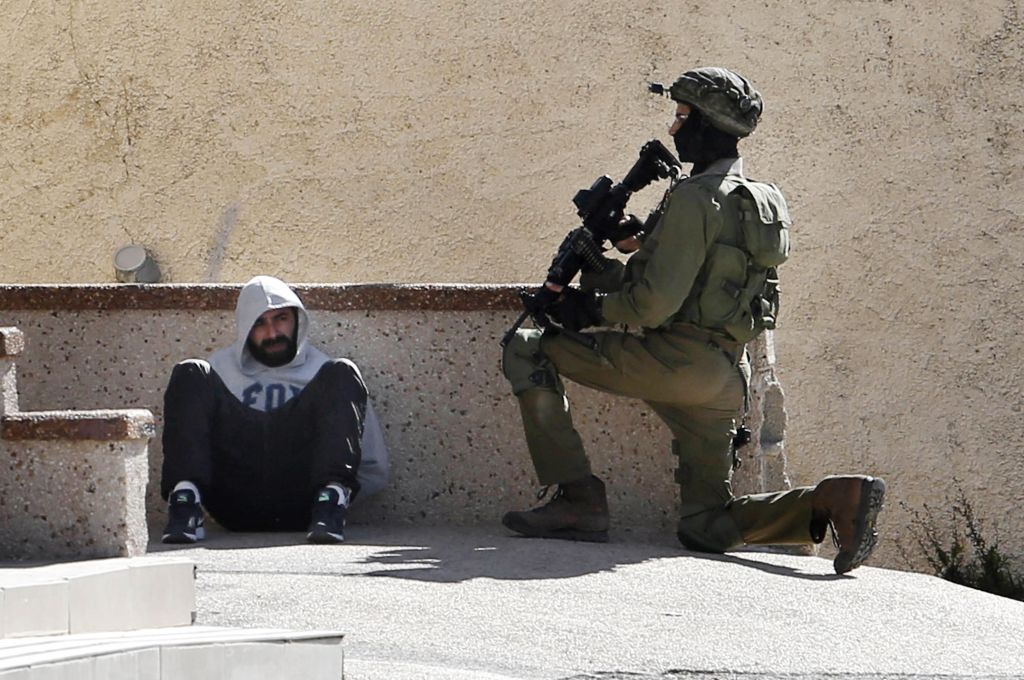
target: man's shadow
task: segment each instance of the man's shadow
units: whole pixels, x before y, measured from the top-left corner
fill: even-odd
[[[152,525],[148,526],[149,538],[147,549],[148,554],[165,553],[169,556],[175,552],[192,549],[201,549],[215,551],[242,550],[253,550],[301,545],[306,543],[305,534],[301,532],[229,532],[207,519],[205,540],[190,544],[162,544],[162,526]]]

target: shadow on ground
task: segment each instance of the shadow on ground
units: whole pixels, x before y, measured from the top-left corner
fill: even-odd
[[[211,532],[203,543],[183,548],[159,544],[159,533],[152,534],[151,553],[180,552],[218,571],[230,562],[243,573],[285,573],[404,579],[426,582],[456,583],[478,579],[513,580],[563,579],[605,572],[653,560],[702,560],[742,566],[778,576],[819,581],[849,578],[822,572],[820,562],[808,562],[808,570],[758,558],[769,551],[744,550],[723,555],[689,552],[677,544],[673,535],[656,532],[621,530],[614,532],[608,544],[525,538],[513,535],[501,527],[374,526],[358,525],[349,528],[344,545],[316,546],[307,544],[303,533],[251,533]],[[235,552],[239,560],[230,559]]]

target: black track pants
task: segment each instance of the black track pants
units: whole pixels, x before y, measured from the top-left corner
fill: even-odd
[[[317,490],[329,482],[339,482],[358,492],[356,474],[361,458],[360,446],[367,403],[367,389],[357,374],[346,362],[332,361],[325,364],[300,394],[273,411],[266,412],[246,407],[231,393],[206,361],[188,360],[175,365],[165,395],[161,492],[165,498],[179,481],[192,481],[200,490],[204,507],[219,524],[233,531],[305,531]]]

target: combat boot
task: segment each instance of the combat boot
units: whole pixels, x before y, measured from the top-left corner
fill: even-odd
[[[810,529],[812,540],[819,544],[824,538],[827,528],[831,529],[834,542],[839,550],[834,560],[834,568],[837,574],[843,574],[861,565],[871,554],[877,541],[877,533],[874,528],[877,515],[882,508],[886,486],[883,479],[858,475],[827,477],[815,487],[812,496],[812,514]]]
[[[579,541],[608,542],[609,513],[604,483],[594,475],[577,481],[559,485],[551,500],[543,506],[527,511],[507,512],[502,519],[502,524],[511,530],[529,537],[554,538]]]

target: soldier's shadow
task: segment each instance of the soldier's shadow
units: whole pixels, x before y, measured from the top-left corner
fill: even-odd
[[[746,567],[781,576],[820,581],[829,581],[847,577],[833,574],[827,561],[811,558],[798,560],[795,566],[780,563],[764,551],[747,551],[718,555],[690,552],[669,541],[642,534],[638,536],[620,532],[614,535],[608,544],[525,538],[511,535],[500,526],[489,532],[478,529],[434,528],[424,534],[416,546],[386,533],[362,543],[381,545],[381,549],[365,557],[360,563],[371,567],[363,576],[408,579],[427,582],[455,583],[481,578],[504,580],[530,580],[561,579],[612,571],[654,560],[705,560]],[[393,548],[385,545],[395,539]]]

